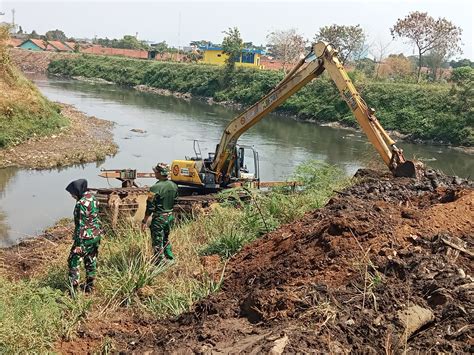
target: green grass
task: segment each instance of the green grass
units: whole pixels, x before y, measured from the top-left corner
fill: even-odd
[[[6,45],[8,38],[8,31],[6,27],[0,26],[0,94],[0,137],[0,148],[16,145],[30,138],[38,136],[47,136],[57,132],[60,128],[68,125],[69,121],[60,114],[59,106],[46,99],[32,83],[28,80],[12,65]]]
[[[9,281],[2,278],[0,290],[0,353],[41,353],[52,350],[54,341],[60,337],[67,338],[74,332],[78,323],[85,315],[91,303],[81,297],[72,300],[62,292],[50,287],[43,287],[35,281]]]
[[[247,106],[254,103],[275,86],[283,77],[282,72],[244,68],[239,68],[234,71],[231,78],[226,80],[223,68],[214,65],[156,62],[114,57],[84,55],[51,61],[48,69],[50,73],[69,76],[98,77],[121,85],[134,86],[139,84],[179,92],[188,92],[196,96],[211,97],[218,101],[233,101]],[[374,107],[378,118],[386,129],[399,131],[413,139],[432,140],[439,142],[470,146],[474,144],[473,114],[466,100],[472,100],[472,80],[468,82],[471,91],[459,90],[461,83],[452,84],[420,84],[372,80],[360,75],[356,72],[350,72],[357,88],[370,107]],[[281,105],[279,111],[317,122],[340,122],[346,125],[356,127],[356,121],[331,80],[325,74],[307,85]]]

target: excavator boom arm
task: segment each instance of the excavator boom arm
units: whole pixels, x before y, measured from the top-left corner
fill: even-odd
[[[394,142],[383,128],[375,116],[375,111],[369,108],[359,94],[337,56],[337,52],[330,44],[320,41],[314,45],[311,53],[299,62],[272,91],[230,122],[225,129],[218,146],[210,169],[216,173],[218,182],[229,175],[233,167],[233,159],[234,149],[238,138],[245,132],[282,103],[289,97],[326,70],[338,89],[342,97],[350,108],[363,131],[391,171],[397,176],[405,176],[416,177],[416,168],[413,162],[405,160],[401,149],[397,148]]]
[[[306,63],[302,59],[295,68],[273,89],[265,96],[231,121],[225,129],[218,146],[217,147],[215,157],[211,169],[217,172],[221,172],[229,158],[233,153],[233,149],[239,137],[282,103],[289,97],[325,70],[319,61],[314,61]]]

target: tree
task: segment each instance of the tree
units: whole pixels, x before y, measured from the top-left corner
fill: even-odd
[[[138,40],[135,36],[129,35],[125,35],[122,39],[118,40],[119,39],[97,38],[94,42],[100,45],[105,47],[118,48],[126,49],[145,50],[149,50],[149,45],[144,42]]]
[[[223,52],[229,56],[226,59],[226,66],[227,72],[233,71],[235,67],[235,63],[240,61],[240,57],[243,49],[243,41],[241,37],[240,32],[237,27],[227,29],[229,30],[222,32],[227,35],[223,38],[222,46]]]
[[[367,76],[372,76],[375,70],[376,64],[375,60],[373,60],[369,58],[364,58],[355,61],[355,69],[363,73]]]
[[[118,41],[116,49],[117,48],[131,49],[142,50],[148,50],[149,46],[145,43],[141,41],[138,40],[135,36],[129,35],[124,35],[122,39]]]
[[[431,74],[433,81],[437,81],[439,77],[441,77],[442,72],[441,68],[446,68],[450,65],[445,61],[446,54],[444,51],[440,51],[435,49],[433,49],[424,57],[422,62],[426,63],[426,64],[430,69]]]
[[[32,30],[31,34],[28,35],[29,38],[34,39],[39,39],[40,37],[38,33],[34,30]]]
[[[161,59],[163,59],[164,54],[168,51],[168,45],[165,40],[161,42],[157,43],[153,45],[153,49],[159,54]]]
[[[379,76],[379,72],[382,65],[382,62],[386,55],[392,42],[387,42],[389,43],[384,42],[380,39],[370,45],[369,53],[374,57],[375,67],[375,78],[377,79]]]
[[[23,34],[24,32],[21,25],[20,24],[19,29],[17,33],[19,34]]]
[[[264,50],[265,48],[265,46],[261,45],[256,45],[252,43],[254,42],[244,42],[243,45],[244,48],[247,49],[260,50]]]
[[[467,67],[469,67],[474,68],[474,62],[469,59],[465,58],[466,59],[456,60],[458,61],[453,60],[449,63],[452,68]]]
[[[435,50],[439,53],[444,53],[444,56],[449,57],[456,53],[462,53],[460,46],[460,42],[462,29],[456,26],[451,22],[444,18],[439,18],[436,20],[426,13],[416,11],[409,14],[403,19],[398,19],[396,23],[390,30],[394,39],[397,37],[406,38],[418,48],[418,65],[417,80],[419,83],[421,75],[422,57],[424,53]]]
[[[209,47],[213,45],[211,41],[204,40],[200,40],[198,41],[192,41],[190,42],[190,46],[194,46],[199,48],[202,47]]]
[[[409,59],[402,54],[390,54],[384,61],[384,69],[381,69],[381,74],[394,78],[405,78],[412,74],[412,65]]]
[[[286,73],[287,66],[288,64],[293,65],[298,61],[300,57],[305,51],[305,46],[307,42],[303,37],[303,36],[297,33],[296,29],[289,29],[287,30],[280,30],[272,32],[267,36],[268,44],[270,48],[270,54],[274,57],[282,62],[283,69]]]
[[[45,34],[46,40],[51,41],[66,41],[67,39],[67,37],[63,31],[57,29],[55,30],[51,30],[46,32]]]
[[[474,80],[474,69],[471,67],[466,66],[464,67],[460,67],[453,69],[452,73],[451,74],[451,80],[455,83],[459,85],[463,84],[464,83],[468,83],[469,81],[473,82]]]
[[[315,37],[315,41],[325,41],[331,44],[339,51],[339,55],[343,63],[344,62],[359,57],[364,48],[364,44],[366,37],[364,31],[359,24],[355,26],[338,25],[334,24],[330,26],[321,27]]]

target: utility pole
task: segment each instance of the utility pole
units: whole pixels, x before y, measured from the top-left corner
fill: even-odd
[[[180,47],[181,41],[180,43],[181,29],[181,12],[179,12],[178,27],[178,51],[176,61],[179,61]]]
[[[14,8],[11,10],[12,14],[12,26],[14,31],[16,31],[15,20],[15,10]]]

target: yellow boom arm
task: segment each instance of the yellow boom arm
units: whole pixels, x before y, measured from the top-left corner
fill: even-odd
[[[401,150],[396,147],[394,142],[380,124],[374,114],[374,110],[368,108],[363,99],[361,98],[343,67],[337,56],[337,52],[330,44],[320,41],[314,45],[311,53],[299,62],[274,89],[260,100],[230,122],[224,131],[214,157],[211,168],[216,174],[217,181],[221,181],[230,175],[233,167],[235,147],[238,138],[251,127],[257,123],[266,115],[309,82],[327,70],[329,75],[336,85],[342,97],[349,106],[362,129],[385,163],[396,176],[416,176],[415,166],[412,162],[406,161]]]

